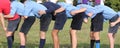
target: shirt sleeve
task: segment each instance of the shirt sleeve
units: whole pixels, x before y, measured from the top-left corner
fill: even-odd
[[[120,18],[120,10],[118,13],[118,14]]]
[[[13,2],[11,5],[10,15],[14,16],[17,11],[17,3]]]

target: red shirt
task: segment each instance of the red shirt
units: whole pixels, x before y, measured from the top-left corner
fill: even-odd
[[[4,13],[2,14],[6,15],[10,13],[10,1],[8,0],[0,0],[0,13]]]
[[[21,17],[16,13],[13,18],[8,18],[8,20],[15,20]]]

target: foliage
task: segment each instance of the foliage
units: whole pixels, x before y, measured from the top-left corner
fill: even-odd
[[[106,0],[105,2],[105,6],[106,5],[112,8],[116,11],[120,11],[120,0]]]

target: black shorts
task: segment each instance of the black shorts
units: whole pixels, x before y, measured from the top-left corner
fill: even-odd
[[[98,13],[95,17],[91,19],[91,28],[90,28],[92,32],[99,32],[103,30],[103,24],[104,18],[102,14],[103,13]]]
[[[61,30],[62,30],[67,19],[67,17],[65,11],[57,14],[56,14],[55,18],[56,16],[55,20],[54,29]]]
[[[36,18],[33,16],[32,16],[28,17],[28,18],[24,20],[24,22],[21,27],[20,32],[22,32],[26,35],[35,21]]]
[[[83,12],[84,13],[80,13],[73,16],[72,19],[73,19],[71,23],[71,29],[80,30],[81,30],[83,19],[85,13]]]
[[[118,29],[120,25],[120,23],[117,23],[116,25],[112,27],[110,25],[109,28],[108,32],[111,33],[117,33]],[[112,17],[109,21],[109,23],[116,21],[119,17],[117,14],[116,16]]]
[[[15,20],[8,20],[8,22],[7,31],[14,32],[17,30],[21,19],[19,18]]]
[[[50,22],[51,22],[52,16],[51,14],[44,14],[46,15],[42,15],[40,18],[40,31],[42,31],[46,32],[48,30]]]

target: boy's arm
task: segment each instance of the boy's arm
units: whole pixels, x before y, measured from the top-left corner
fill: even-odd
[[[88,23],[88,18],[84,18],[83,21],[84,23]]]
[[[92,17],[93,13],[94,12],[89,12],[87,15],[88,17]]]
[[[9,14],[10,15],[4,15],[4,18],[13,18],[15,16],[13,16]]]
[[[116,24],[120,22],[120,17],[114,22],[110,23],[111,27],[115,26]]]
[[[5,28],[4,17],[3,18],[2,13],[0,13],[0,20],[2,24],[2,26],[5,32],[7,30],[6,26]]]
[[[82,9],[72,11],[70,12],[72,16],[73,15],[78,14],[79,13],[87,11],[86,10],[86,8],[80,8]]]
[[[66,9],[62,7],[58,8],[60,9],[55,10],[54,15],[56,15],[56,14],[64,11]]]

